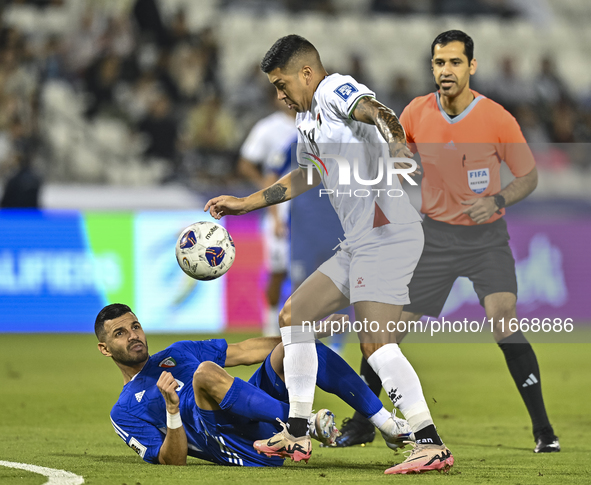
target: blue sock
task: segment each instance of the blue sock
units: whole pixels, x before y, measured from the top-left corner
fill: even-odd
[[[289,408],[289,404],[277,400],[253,385],[235,377],[232,385],[219,405],[222,410],[257,421],[275,423],[278,416],[282,421],[287,422]]]
[[[365,417],[368,418],[380,411],[383,406],[381,402],[357,374],[340,356],[320,342],[317,342],[318,366],[317,385],[325,391],[336,395]]]

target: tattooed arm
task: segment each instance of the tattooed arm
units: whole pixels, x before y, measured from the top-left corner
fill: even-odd
[[[358,102],[352,114],[352,118],[357,121],[375,125],[382,136],[389,145],[391,157],[412,157],[412,152],[406,147],[406,136],[403,128],[394,112],[389,108],[382,104],[372,97],[363,97]]]
[[[209,211],[213,218],[218,219],[226,215],[241,215],[255,210],[273,205],[290,200],[295,197],[318,185],[321,180],[317,172],[313,171],[314,176],[312,185],[308,185],[307,180],[307,170],[301,168],[297,168],[280,179],[274,184],[269,187],[244,198],[238,198],[224,195],[209,200],[205,206],[204,211]]]

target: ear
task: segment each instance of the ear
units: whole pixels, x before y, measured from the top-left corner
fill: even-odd
[[[111,357],[112,354],[108,351],[106,343],[100,342],[97,344],[99,350],[104,356]]]
[[[477,64],[478,66],[476,59],[472,59],[471,63],[470,64],[470,75],[474,75],[476,73],[477,69]]]
[[[313,69],[309,66],[305,65],[300,71],[306,85],[308,85],[312,82],[313,76]]]

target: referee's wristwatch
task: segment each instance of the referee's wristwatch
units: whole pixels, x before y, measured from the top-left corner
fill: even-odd
[[[494,195],[493,196],[495,204],[498,208],[496,212],[497,214],[501,214],[501,209],[505,208],[506,203],[505,199],[502,195],[498,194]]]

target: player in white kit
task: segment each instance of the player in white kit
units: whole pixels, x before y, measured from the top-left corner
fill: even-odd
[[[251,181],[259,188],[265,188],[275,183],[281,177],[285,158],[285,153],[296,137],[296,128],[294,123],[295,113],[289,110],[282,102],[276,111],[255,124],[241,147],[238,168],[240,174]],[[262,222],[265,246],[265,259],[270,275],[266,290],[268,308],[262,331],[264,336],[274,336],[280,334],[277,324],[279,313],[279,303],[282,284],[287,276],[289,266],[290,254],[288,222],[289,214],[289,204],[284,204],[279,206],[270,206],[267,210]]]
[[[221,196],[210,200],[205,207],[217,219],[227,215],[239,215],[288,200],[323,182],[325,188],[319,193],[328,195],[343,226],[345,237],[338,252],[309,277],[292,295],[280,313],[280,330],[285,350],[284,367],[290,405],[288,429],[268,439],[254,442],[255,449],[270,456],[309,456],[312,444],[304,426],[312,410],[316,370],[318,365],[313,333],[304,330],[303,322],[321,320],[324,316],[353,303],[357,321],[371,323],[358,332],[362,352],[378,375],[387,394],[408,421],[417,439],[411,454],[403,463],[388,469],[385,473],[411,473],[447,469],[453,465],[453,457],[438,435],[423,395],[419,379],[411,365],[401,352],[387,326],[388,322],[399,322],[403,305],[409,302],[407,286],[423,249],[423,234],[418,213],[412,208],[395,174],[400,172],[406,177],[414,168],[396,171],[391,158],[410,156],[403,129],[394,113],[376,100],[374,93],[351,77],[327,73],[314,46],[301,36],[289,35],[278,40],[264,57],[261,67],[277,90],[279,99],[297,112],[299,166],[272,186],[244,198]],[[389,416],[373,416],[372,421],[380,430]]]

